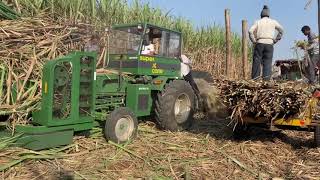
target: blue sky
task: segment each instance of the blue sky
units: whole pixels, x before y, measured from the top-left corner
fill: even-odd
[[[166,11],[170,11],[171,15],[184,17],[192,21],[197,26],[214,24],[224,25],[224,9],[227,8],[231,10],[231,20],[232,30],[239,33],[241,32],[241,19],[247,19],[250,27],[256,19],[260,18],[260,13],[263,6],[265,4],[269,6],[271,11],[271,17],[277,20],[285,27],[285,34],[281,42],[278,43],[275,48],[274,60],[290,58],[294,57],[291,48],[293,45],[294,40],[305,39],[300,30],[303,25],[310,25],[317,33],[317,0],[313,0],[311,5],[306,11],[304,8],[308,0],[141,0],[144,2],[149,2],[151,6],[160,8]]]

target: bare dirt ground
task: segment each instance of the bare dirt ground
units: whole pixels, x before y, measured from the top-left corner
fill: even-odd
[[[1,173],[0,178],[5,179],[119,179],[135,179],[139,178],[146,179],[269,179],[277,177],[288,179],[320,179],[320,148],[313,148],[313,133],[288,131],[274,132],[258,129],[252,129],[242,138],[236,140],[231,137],[232,129],[226,126],[227,121],[220,118],[210,118],[197,121],[190,131],[175,133],[160,131],[150,122],[140,124],[138,137],[131,143],[120,147],[106,142],[99,132],[88,138],[75,136],[74,143],[55,155],[56,158],[34,159],[26,159],[21,163]],[[0,152],[0,163],[7,163],[31,152],[17,148],[11,148]],[[46,152],[38,152],[39,157]]]

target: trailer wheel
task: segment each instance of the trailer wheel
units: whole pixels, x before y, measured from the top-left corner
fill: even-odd
[[[132,111],[128,108],[124,107],[120,107],[111,112],[111,113],[108,117],[105,124],[104,134],[106,139],[120,144],[127,142],[127,141],[135,138],[137,134],[138,125],[138,121],[136,117]]]
[[[320,147],[320,125],[316,125],[318,126],[315,126],[314,139],[316,147]]]
[[[189,83],[183,80],[174,80],[167,84],[162,92],[158,94],[157,99],[155,103],[156,104],[155,111],[156,119],[161,127],[164,129],[172,131],[181,131],[186,129],[190,127],[192,123],[193,119],[194,110],[195,102],[195,96],[193,91]]]

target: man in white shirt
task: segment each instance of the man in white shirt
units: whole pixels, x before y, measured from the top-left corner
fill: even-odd
[[[192,76],[191,69],[192,62],[187,56],[183,55],[181,55],[181,75],[191,86],[195,93],[198,98],[199,98],[200,92],[197,85],[194,80]]]
[[[254,51],[252,69],[252,79],[258,79],[261,75],[261,64],[263,67],[262,76],[264,80],[270,80],[271,76],[272,68],[272,63],[274,47],[272,46],[275,44],[282,38],[283,32],[283,28],[277,21],[270,18],[270,12],[269,7],[265,5],[261,13],[261,19],[255,22],[255,24],[251,27],[249,31],[249,35],[250,39],[254,45]],[[276,35],[276,31],[279,33]]]
[[[155,55],[155,50],[154,43],[153,45],[150,41],[149,45],[145,46],[144,45],[141,53],[143,55]]]

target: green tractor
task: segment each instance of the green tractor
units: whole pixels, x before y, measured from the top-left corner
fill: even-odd
[[[31,125],[16,125],[14,133],[2,127],[1,135],[21,134],[15,143],[26,148],[37,150],[71,144],[73,136],[76,132],[87,132],[96,126],[103,126],[105,138],[117,143],[123,143],[134,138],[137,134],[138,119],[146,117],[154,117],[161,128],[172,131],[181,131],[187,129],[192,123],[197,101],[196,97],[189,83],[184,80],[180,74],[181,38],[181,33],[149,24],[138,24],[114,26],[108,36],[108,53],[103,69],[96,69],[96,52],[75,52],[61,58],[47,62],[44,66],[42,81],[42,93],[41,110],[32,114],[33,119]],[[154,43],[154,51],[152,55],[144,54],[149,42]]]

